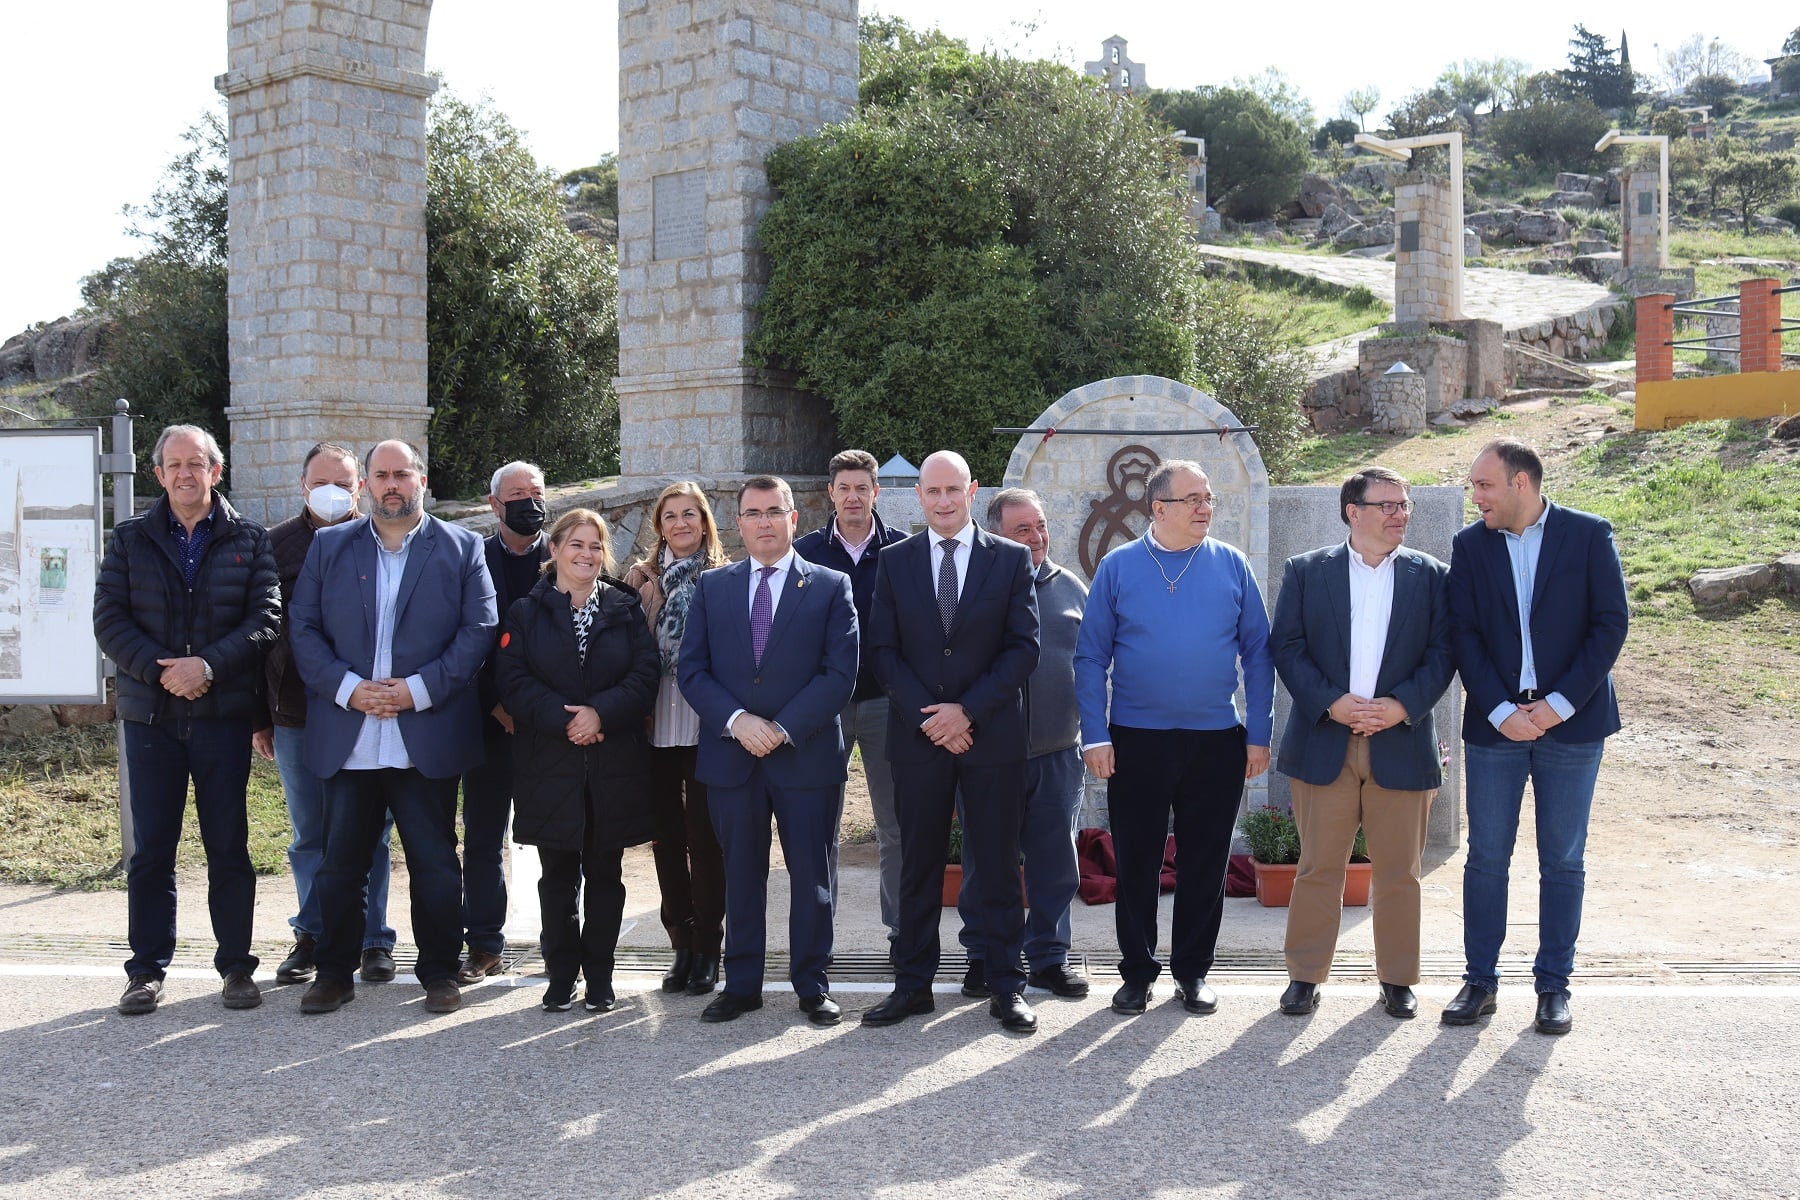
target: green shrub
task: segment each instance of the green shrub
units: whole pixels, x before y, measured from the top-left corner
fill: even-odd
[[[1773,215],[1782,220],[1786,221],[1800,229],[1800,199],[1779,204],[1773,211]]]
[[[1356,285],[1348,290],[1344,295],[1344,303],[1354,311],[1363,311],[1378,306],[1380,302],[1373,292],[1365,285]]]

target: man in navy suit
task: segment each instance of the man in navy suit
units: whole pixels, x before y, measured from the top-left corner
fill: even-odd
[[[294,586],[289,632],[294,659],[308,690],[305,765],[323,781],[326,816],[325,856],[315,883],[321,898],[321,931],[316,952],[317,978],[302,998],[302,1012],[329,1013],[355,997],[351,979],[361,947],[368,862],[391,811],[406,853],[419,982],[426,988],[426,1011],[449,1013],[461,1005],[456,977],[461,939],[461,874],[456,852],[455,812],[458,780],[481,753],[480,711],[474,681],[490,647],[498,614],[480,536],[422,513],[427,478],[421,453],[406,442],[385,441],[372,448],[364,462],[372,517],[319,531]]]
[[[977,486],[960,454],[940,450],[924,460],[917,489],[930,529],[883,550],[879,563],[869,639],[876,675],[890,699],[887,751],[893,774],[901,836],[901,881],[895,991],[863,1015],[864,1025],[883,1026],[935,1009],[930,985],[939,965],[941,897],[949,831],[959,785],[964,797],[964,862],[975,861],[979,894],[971,898],[970,922],[982,935],[991,1013],[1011,1032],[1034,1033],[1037,1020],[1023,997],[1025,977],[1020,964],[1024,930],[1023,896],[1018,866],[1028,744],[1023,691],[1039,657],[1039,623],[1029,549],[976,527],[969,511]]]
[[[1506,930],[1508,873],[1527,778],[1533,786],[1539,865],[1539,947],[1534,966],[1538,1032],[1561,1035],[1572,1027],[1568,994],[1585,886],[1584,851],[1589,815],[1605,738],[1622,727],[1610,673],[1628,634],[1628,607],[1624,577],[1609,523],[1599,517],[1552,504],[1541,496],[1543,464],[1530,446],[1500,439],[1483,448],[1470,469],[1471,495],[1482,517],[1459,532],[1454,541],[1449,583],[1453,656],[1467,693],[1464,724],[1469,848],[1464,875],[1465,985],[1441,1016],[1445,1024],[1468,1025],[1496,1009],[1498,955]]]
[[[1293,810],[1302,850],[1287,922],[1286,963],[1291,982],[1280,1001],[1281,1012],[1299,1016],[1317,1009],[1319,985],[1328,979],[1340,928],[1345,871],[1359,827],[1365,830],[1371,868],[1375,957],[1384,1009],[1395,1018],[1410,1019],[1418,1012],[1412,988],[1420,973],[1420,871],[1431,799],[1443,780],[1432,709],[1449,685],[1452,673],[1445,564],[1401,545],[1413,510],[1405,479],[1391,470],[1375,466],[1353,474],[1340,489],[1340,517],[1350,529],[1347,541],[1288,559],[1269,641],[1276,668],[1293,700],[1276,767],[1292,779]]]
[[[771,814],[778,830],[791,883],[790,976],[802,1010],[815,1025],[837,1025],[842,1009],[829,994],[827,969],[833,946],[833,880],[840,791],[846,772],[839,715],[854,691],[858,665],[858,629],[850,579],[840,572],[808,562],[792,551],[799,520],[790,487],[780,478],[756,475],[739,489],[738,524],[749,558],[699,576],[678,659],[678,686],[701,720],[695,774],[708,788],[709,806],[724,858],[726,892],[725,987],[701,1014],[705,1022],[726,1022],[762,1006]]]

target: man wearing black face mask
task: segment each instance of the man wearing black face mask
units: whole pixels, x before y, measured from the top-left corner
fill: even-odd
[[[472,986],[500,969],[505,945],[503,931],[508,905],[503,852],[511,812],[513,720],[500,701],[492,650],[476,681],[483,713],[484,753],[482,764],[465,773],[462,783],[464,838],[464,925],[467,955],[457,977],[459,985]],[[485,540],[486,559],[501,613],[530,592],[549,553],[543,530],[547,516],[542,469],[528,462],[514,461],[499,468],[492,476],[488,501],[500,523],[497,532]]]

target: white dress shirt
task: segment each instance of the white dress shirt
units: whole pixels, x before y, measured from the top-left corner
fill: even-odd
[[[962,544],[955,554],[955,567],[959,602],[964,590],[974,537],[974,523],[970,521],[950,539]],[[929,559],[931,585],[935,596],[944,553],[942,544],[945,539],[934,530],[929,530],[931,555]]]
[[[373,679],[390,678],[398,596],[412,542],[425,523],[422,518],[402,539],[399,550],[389,552],[374,529],[370,529],[376,544],[376,643],[372,665]],[[413,765],[406,749],[397,717],[385,718],[367,714],[357,740],[345,762],[344,769],[408,769]],[[432,700],[419,673],[405,679],[416,711],[430,709]],[[340,684],[336,698],[338,706],[348,709],[352,693],[365,680],[348,670]]]
[[[1349,579],[1351,622],[1349,689],[1352,694],[1367,699],[1374,699],[1391,618],[1397,549],[1387,555],[1375,566],[1368,565],[1360,552],[1346,542],[1349,561]]]

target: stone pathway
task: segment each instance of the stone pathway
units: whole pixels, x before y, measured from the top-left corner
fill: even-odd
[[[1603,286],[1567,277],[1543,276],[1492,268],[1468,268],[1465,276],[1464,307],[1467,318],[1497,320],[1508,332],[1569,315],[1597,305],[1619,303],[1620,298]],[[1394,301],[1395,264],[1381,260],[1342,256],[1321,256],[1278,252],[1245,247],[1209,245],[1202,248],[1205,255],[1263,264],[1318,278],[1344,287],[1365,286],[1390,307]],[[1319,358],[1321,373],[1357,366],[1356,346],[1365,335],[1359,334],[1311,348]]]

